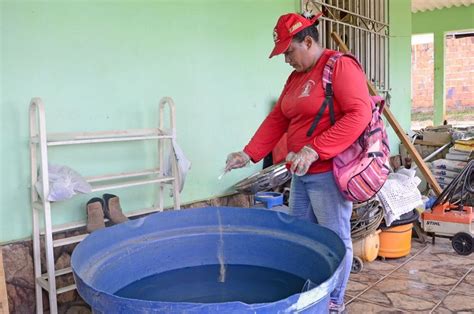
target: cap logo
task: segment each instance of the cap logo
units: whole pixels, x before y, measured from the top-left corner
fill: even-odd
[[[276,29],[274,29],[273,34],[273,38],[274,42],[278,42],[279,38],[278,40],[278,34]]]
[[[302,23],[300,22],[298,22],[296,23],[289,28],[289,32],[291,33],[298,28],[302,26]]]

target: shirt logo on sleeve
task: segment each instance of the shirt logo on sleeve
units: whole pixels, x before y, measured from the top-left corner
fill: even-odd
[[[310,95],[312,87],[316,84],[315,83],[313,80],[309,80],[304,84],[303,89],[301,93],[298,97],[298,98],[307,97]]]

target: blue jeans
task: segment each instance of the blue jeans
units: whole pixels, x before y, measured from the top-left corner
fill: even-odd
[[[312,221],[330,229],[337,233],[344,243],[347,250],[341,275],[335,289],[331,294],[331,301],[341,305],[344,301],[344,295],[349,277],[352,263],[353,254],[351,236],[350,220],[352,212],[352,202],[343,198],[334,180],[332,171],[328,172],[299,176],[293,175],[292,179],[289,204],[290,210],[290,214],[298,218]]]

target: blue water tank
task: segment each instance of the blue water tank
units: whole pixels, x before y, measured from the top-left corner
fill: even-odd
[[[327,313],[330,292],[334,289],[346,251],[342,240],[331,230],[306,221],[299,220],[280,212],[254,208],[250,209],[227,207],[208,207],[158,213],[96,231],[83,240],[74,250],[71,263],[78,292],[96,313],[300,313]],[[143,278],[169,271],[190,267],[219,264],[218,249],[225,256],[225,264],[259,266],[286,272],[305,279],[310,283],[318,283],[303,291],[274,302],[251,304],[240,302],[206,303],[150,301],[120,297],[113,294],[122,288]]]

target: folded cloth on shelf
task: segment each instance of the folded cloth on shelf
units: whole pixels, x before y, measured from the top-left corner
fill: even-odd
[[[387,181],[378,193],[377,196],[384,209],[384,216],[386,225],[391,226],[392,222],[400,218],[401,215],[411,211],[417,207],[423,205],[422,197],[420,192],[417,187],[421,181],[421,179],[415,176],[416,171],[412,169],[400,169],[398,172],[389,174]]]
[[[77,193],[91,193],[91,186],[81,175],[74,170],[66,166],[60,165],[48,164],[49,188],[49,192],[47,198],[48,201],[61,201],[69,199]],[[36,190],[42,199],[44,199],[44,193],[42,181],[42,176],[41,173],[35,185]]]

